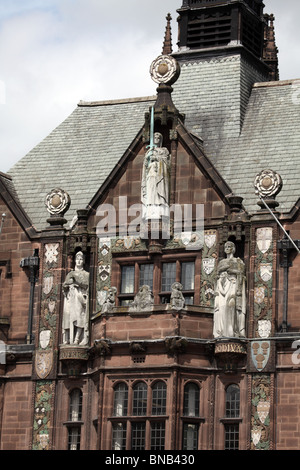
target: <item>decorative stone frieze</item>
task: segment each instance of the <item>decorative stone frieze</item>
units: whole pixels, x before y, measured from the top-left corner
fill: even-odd
[[[252,381],[252,386],[251,390],[252,394],[251,407],[251,450],[272,450],[272,441],[270,421],[270,414],[272,406],[272,399],[273,390],[272,379],[270,375],[258,374],[253,376]]]
[[[256,230],[255,260],[254,269],[254,327],[253,336],[267,338],[271,333],[272,324],[273,298],[273,229],[270,227],[262,227]]]

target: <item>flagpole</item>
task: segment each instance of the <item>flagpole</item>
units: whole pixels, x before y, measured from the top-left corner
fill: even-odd
[[[265,201],[260,194],[258,194],[260,198],[264,205],[270,213],[275,220],[286,236],[290,241],[294,247],[297,251],[299,254],[300,252],[300,250],[292,239],[286,231],[282,225],[276,217],[275,215],[266,203]]]

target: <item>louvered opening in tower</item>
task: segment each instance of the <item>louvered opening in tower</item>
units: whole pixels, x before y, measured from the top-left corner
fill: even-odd
[[[205,14],[207,13],[198,14],[192,17],[188,25],[187,38],[187,46],[191,48],[203,48],[219,46],[228,44],[231,39],[231,17],[230,10],[226,11],[219,11],[213,14]]]

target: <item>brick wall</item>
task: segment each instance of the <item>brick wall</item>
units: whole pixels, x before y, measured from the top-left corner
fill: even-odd
[[[13,381],[1,386],[5,388],[4,392],[3,411],[2,419],[3,423],[1,431],[1,450],[29,450],[32,428],[32,389],[33,383],[28,381]]]
[[[13,343],[24,343],[27,331],[30,285],[27,275],[20,266],[21,259],[32,255],[34,248],[38,248],[39,244],[32,244],[23,229],[0,197],[0,214],[5,213],[6,215],[0,239],[0,261],[7,263],[2,267],[0,296],[0,317],[10,319],[10,326],[7,341]]]
[[[294,370],[292,371],[279,373],[277,377],[277,405],[276,409],[277,417],[277,445],[276,450],[299,450],[300,446],[300,422],[299,418],[300,414],[300,403],[299,399],[300,393],[300,370]]]

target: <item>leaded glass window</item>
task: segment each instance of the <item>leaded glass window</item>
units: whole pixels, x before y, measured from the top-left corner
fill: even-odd
[[[165,383],[160,381],[155,384],[152,389],[152,415],[165,415],[166,413],[166,385]]]
[[[133,389],[133,415],[136,416],[142,416],[146,415],[147,411],[147,385],[142,382],[138,382]]]
[[[188,383],[185,387],[184,392],[184,416],[191,416],[198,417],[199,415],[199,388],[196,384],[192,383]]]

